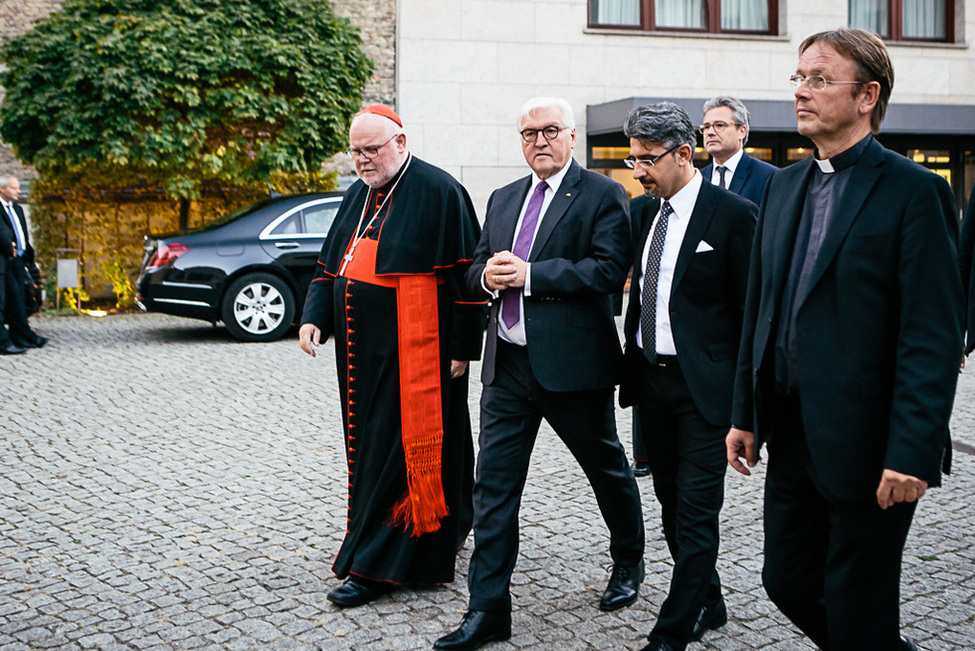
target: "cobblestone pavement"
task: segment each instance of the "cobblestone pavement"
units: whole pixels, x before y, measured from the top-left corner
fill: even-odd
[[[0,441],[0,649],[94,648],[103,649],[423,649],[457,624],[467,604],[466,573],[471,543],[459,554],[456,583],[445,587],[403,589],[362,608],[340,611],[324,599],[338,583],[329,568],[343,532],[345,468],[331,345],[315,360],[301,354],[293,337],[269,345],[234,343],[224,331],[199,322],[156,315],[36,318],[35,329],[52,340],[46,348],[0,359],[3,412]],[[671,568],[649,479],[640,480],[648,528],[647,577],[638,603],[617,613],[601,613],[595,606],[611,570],[607,535],[588,484],[555,435],[547,428],[539,435],[521,515],[521,554],[514,577],[513,638],[491,649],[639,649],[663,600]],[[902,594],[904,630],[926,650],[975,648],[975,559],[971,497],[975,491],[975,380],[970,372],[962,376],[952,428],[964,451],[955,452],[955,473],[922,501],[905,554]],[[762,470],[749,479],[728,475],[720,565],[732,621],[695,647],[712,649],[812,649],[770,604],[760,585]],[[621,438],[629,445],[629,414],[619,413]],[[473,383],[472,406],[480,393]]]

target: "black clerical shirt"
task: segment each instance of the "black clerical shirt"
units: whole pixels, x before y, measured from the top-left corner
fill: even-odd
[[[780,306],[775,344],[775,369],[776,393],[785,396],[797,396],[799,373],[796,343],[796,319],[798,310],[809,289],[809,280],[832,217],[836,213],[852,174],[854,166],[872,139],[870,134],[852,147],[829,159],[821,160],[817,158],[805,194],[805,200],[797,229],[788,279],[785,285]]]

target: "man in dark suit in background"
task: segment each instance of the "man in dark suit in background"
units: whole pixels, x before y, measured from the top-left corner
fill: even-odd
[[[703,136],[704,147],[713,158],[713,163],[703,168],[702,173],[704,180],[748,199],[754,203],[760,205],[766,183],[777,168],[763,161],[751,157],[743,148],[748,140],[750,125],[750,114],[746,106],[739,100],[733,97],[719,96],[708,100],[703,107],[704,123],[698,128]]]
[[[28,227],[23,209],[16,201],[20,193],[20,185],[18,179],[12,176],[3,176],[0,180],[0,220],[4,221],[14,237],[12,241],[13,256],[6,260],[4,278],[6,293],[6,299],[3,311],[4,319],[10,329],[10,339],[15,348],[39,348],[45,345],[49,339],[36,334],[29,326],[25,300],[25,291],[33,291],[34,284],[27,270],[27,265],[34,265],[34,250],[30,243]]]
[[[955,254],[957,219],[952,193],[945,179],[884,148],[876,140],[893,85],[893,70],[884,42],[872,32],[843,28],[810,36],[802,44],[793,83],[799,132],[815,143],[815,156],[777,172],[768,184],[754,243],[728,450],[729,463],[745,475],[757,461],[760,442],[769,442],[764,510],[765,552],[763,583],[771,599],[815,644],[824,649],[914,649],[899,633],[899,597],[901,558],[917,502],[929,487],[939,485],[962,345],[962,296]]]
[[[474,547],[469,570],[470,606],[459,628],[435,643],[438,649],[474,649],[487,642],[510,638],[511,616],[510,578],[516,562],[518,545],[518,513],[534,441],[542,418],[550,424],[586,473],[609,531],[614,570],[598,607],[609,612],[634,603],[643,577],[644,526],[638,489],[616,430],[613,398],[622,356],[612,309],[612,297],[624,284],[632,248],[624,188],[602,175],[582,169],[571,157],[576,140],[572,109],[563,99],[537,98],[524,105],[519,123],[523,152],[533,174],[495,191],[489,199],[484,228],[466,281],[474,295],[493,298],[482,366],[481,426],[474,492]]]
[[[14,345],[10,338],[2,317],[6,312],[6,305],[7,297],[6,286],[7,268],[13,264],[16,247],[15,241],[16,237],[7,219],[0,219],[0,355],[7,355],[22,354],[26,352],[26,348]]]
[[[663,529],[675,565],[669,591],[645,649],[656,651],[682,651],[689,642],[728,622],[716,565],[719,543],[719,513],[722,505],[726,458],[724,439],[728,429],[751,246],[758,207],[728,191],[703,182],[692,162],[696,136],[690,117],[676,104],[664,102],[631,110],[623,129],[630,142],[630,156],[626,161],[653,201],[635,221],[635,262],[625,323],[625,373],[619,401],[623,407],[638,404],[656,497],[661,505]]]

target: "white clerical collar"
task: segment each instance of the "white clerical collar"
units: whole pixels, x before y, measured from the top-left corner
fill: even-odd
[[[836,171],[833,166],[829,159],[819,160],[821,159],[815,159],[816,164],[819,166],[820,171],[827,174],[832,173]]]

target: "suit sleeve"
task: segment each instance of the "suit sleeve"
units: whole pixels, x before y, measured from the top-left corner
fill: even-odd
[[[762,236],[766,219],[767,198],[771,182],[765,188],[754,231],[745,286],[744,310],[741,339],[738,358],[731,418],[732,426],[747,431],[756,432],[756,426],[754,421],[755,407],[755,394],[752,367],[754,355],[754,343],[762,286]]]
[[[963,329],[963,299],[955,254],[953,225],[958,225],[950,188],[943,178],[931,174],[928,181],[920,185],[904,211],[900,231],[900,262],[897,269],[900,292],[896,361],[889,435],[885,460],[885,468],[917,477],[935,485],[939,484],[941,467],[955,391]]]
[[[966,324],[967,338],[965,349],[966,354],[971,353],[975,348],[975,297],[971,296],[975,286],[972,282],[972,276],[975,270],[972,265],[975,246],[975,185],[973,187],[963,221],[957,250],[960,279],[962,283],[963,293],[967,303],[967,320]]]
[[[490,197],[487,205],[485,221],[474,254],[473,261],[464,274],[464,280],[467,290],[469,300],[486,300],[493,297],[485,291],[481,283],[481,279],[485,268],[486,262],[492,255],[490,240],[491,236],[492,216],[492,207],[497,193],[493,192]]]
[[[333,302],[334,276],[326,272],[323,262],[329,242],[326,238],[321,252],[315,275],[310,283],[307,291],[302,315],[301,324],[310,323],[318,327],[322,331],[321,340],[323,344],[334,332],[333,313]]]
[[[587,255],[577,260],[565,258],[550,258],[533,262],[531,269],[532,297],[557,297],[590,296],[615,293],[623,287],[631,257],[631,241],[628,203],[624,189],[621,185],[615,183],[602,192],[595,210]],[[585,236],[584,232],[576,236]]]

